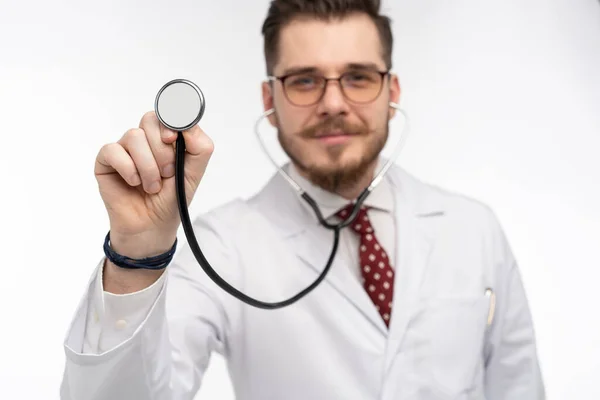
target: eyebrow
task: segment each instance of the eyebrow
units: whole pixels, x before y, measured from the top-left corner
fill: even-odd
[[[299,66],[297,67],[291,67],[284,70],[281,76],[300,73],[317,73],[321,71],[318,68],[313,66]],[[366,63],[349,63],[344,66],[344,70],[355,70],[368,69],[380,71],[381,69],[377,64],[368,62]]]

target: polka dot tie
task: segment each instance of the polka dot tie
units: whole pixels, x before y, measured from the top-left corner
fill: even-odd
[[[364,287],[384,321],[388,328],[391,317],[393,294],[394,272],[390,264],[389,258],[387,254],[376,238],[374,230],[369,220],[367,213],[367,207],[363,206],[360,210],[357,217],[347,228],[351,228],[360,235],[359,255]],[[345,219],[351,214],[353,204],[347,206],[336,214],[340,218]]]

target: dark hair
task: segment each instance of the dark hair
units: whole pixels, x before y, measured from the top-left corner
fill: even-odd
[[[262,33],[264,37],[264,51],[268,75],[272,74],[274,66],[278,59],[280,33],[283,27],[297,17],[311,17],[324,20],[336,17],[341,18],[354,13],[365,13],[372,19],[378,30],[382,45],[382,55],[387,68],[392,69],[392,56],[393,38],[391,30],[391,19],[380,14],[380,0],[272,0],[265,20],[262,27]]]

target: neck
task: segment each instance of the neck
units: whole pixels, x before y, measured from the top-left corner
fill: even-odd
[[[357,198],[362,192],[371,182],[374,177],[377,164],[377,160],[375,160],[367,166],[363,168],[363,173],[354,176],[351,182],[341,182],[334,188],[324,186],[324,182],[315,181],[310,173],[301,168],[297,168],[297,170],[305,179],[327,191],[334,193],[346,199],[351,201]]]
[[[356,181],[351,184],[345,185],[341,185],[333,192],[348,200],[354,200],[362,193],[364,189],[368,187],[374,177],[375,173],[376,162],[374,162],[365,169],[363,174],[361,174]]]

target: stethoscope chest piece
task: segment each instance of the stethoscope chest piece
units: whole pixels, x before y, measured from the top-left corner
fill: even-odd
[[[181,79],[174,79],[163,86],[159,91],[156,97],[155,104],[155,111],[158,118],[162,124],[168,128],[179,132],[187,130],[197,124],[203,116],[205,108],[205,99],[203,94],[199,87],[189,80]]]

